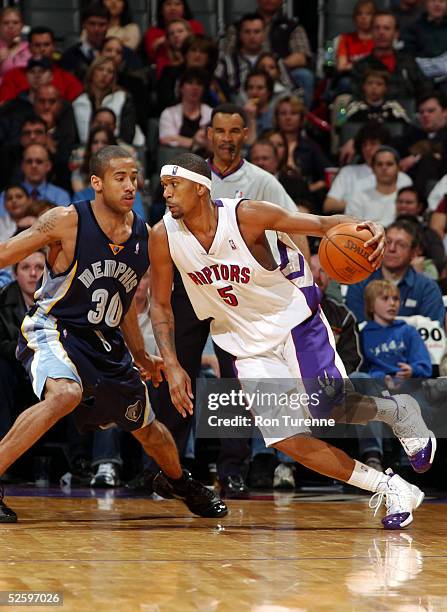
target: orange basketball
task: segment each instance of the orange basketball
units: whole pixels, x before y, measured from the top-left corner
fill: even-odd
[[[319,251],[319,257],[321,265],[330,278],[344,284],[355,284],[367,278],[374,270],[368,259],[376,247],[371,247],[365,248],[364,243],[371,238],[371,233],[368,229],[356,230],[357,223],[344,223],[336,226],[329,230],[323,238],[320,244]]]

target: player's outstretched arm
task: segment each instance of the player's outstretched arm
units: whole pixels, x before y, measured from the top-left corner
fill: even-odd
[[[244,233],[249,234],[253,233],[258,235],[266,230],[274,230],[289,233],[303,234],[321,237],[330,229],[342,223],[357,223],[359,228],[367,228],[372,232],[372,237],[364,246],[376,245],[376,249],[368,259],[372,262],[380,263],[385,246],[385,234],[383,226],[372,221],[361,221],[345,215],[322,216],[305,213],[288,211],[272,203],[263,201],[245,200],[238,206],[238,219]]]
[[[162,380],[163,360],[156,356],[148,354],[145,349],[143,336],[140,328],[138,324],[138,317],[134,298],[130,307],[120,325],[125,341],[133,357],[135,364],[139,369],[142,376],[145,380],[150,379],[156,388]]]
[[[193,410],[191,381],[188,375],[178,362],[175,345],[174,320],[171,304],[171,298],[174,273],[174,265],[170,254],[167,234],[163,220],[153,227],[150,236],[149,244],[151,283],[150,313],[155,339],[165,364],[165,374],[168,381],[172,402],[181,415],[186,418],[187,413],[192,414]]]
[[[76,227],[77,219],[77,214],[71,208],[57,207],[48,211],[39,217],[31,227],[17,235],[0,244],[0,268],[5,267],[18,262],[37,250],[56,242],[63,241],[67,231],[71,231]]]

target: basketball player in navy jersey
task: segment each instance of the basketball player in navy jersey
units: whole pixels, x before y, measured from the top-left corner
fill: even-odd
[[[132,211],[137,185],[137,168],[129,153],[116,145],[104,148],[91,159],[91,183],[95,193],[94,202],[78,202],[66,208],[57,207],[42,215],[31,228],[0,245],[0,268],[13,264],[39,249],[48,247],[46,266],[41,286],[36,292],[34,305],[24,319],[19,340],[18,355],[29,375],[40,402],[23,412],[0,443],[0,475],[61,418],[73,411],[80,432],[115,424],[132,433],[163,470],[164,493],[182,500],[193,513],[208,517],[224,516],[228,510],[218,497],[182,470],[175,444],[168,430],[156,420],[150,405],[146,386],[141,377],[149,379],[157,386],[162,379],[163,361],[146,353],[133,299],[139,281],[148,267],[148,226]],[[17,516],[4,502],[0,490],[0,522],[16,522]]]
[[[211,201],[211,175],[208,165],[198,156],[186,153],[161,169],[161,179],[169,212],[152,230],[150,248],[152,289],[151,300],[151,316],[156,340],[165,363],[165,371],[174,405],[183,417],[193,412],[191,381],[177,360],[174,339],[174,323],[171,305],[171,289],[175,265],[179,271],[198,319],[211,318],[211,334],[215,343],[235,357],[235,367],[244,389],[248,379],[293,379],[297,389],[330,385],[321,401],[340,422],[365,424],[370,420],[380,420],[390,425],[407,453],[414,469],[421,473],[431,467],[436,447],[436,440],[423,421],[418,403],[408,395],[397,395],[391,398],[362,397],[348,387],[346,370],[336,351],[333,335],[319,305],[320,295],[304,257],[288,236],[288,232],[320,236],[339,223],[354,222],[352,218],[341,215],[326,217],[287,211],[271,203],[236,198]],[[389,470],[385,474],[359,462],[322,440],[312,438],[310,429],[302,422],[313,413],[304,404],[294,408],[294,415],[303,418],[299,425],[277,431],[259,425],[267,445],[273,446],[307,467],[327,476],[373,492],[370,505],[377,509],[385,499],[387,514],[382,521],[385,528],[394,529],[405,527],[413,521],[413,512],[423,501],[424,493]],[[358,225],[372,231],[372,237],[364,246],[375,245],[375,250],[369,259],[377,267],[382,259],[385,243],[383,226],[366,220]],[[276,231],[281,264],[274,262],[265,234],[266,229]]]

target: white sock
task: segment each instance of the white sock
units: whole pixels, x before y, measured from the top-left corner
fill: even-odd
[[[377,492],[379,486],[386,483],[389,479],[389,476],[370,467],[354,459],[355,463],[353,471],[347,483],[358,488],[359,488],[373,492]]]
[[[389,398],[372,397],[377,407],[377,413],[373,420],[378,421],[384,422],[391,426],[395,425],[397,414],[397,401],[391,397]]]

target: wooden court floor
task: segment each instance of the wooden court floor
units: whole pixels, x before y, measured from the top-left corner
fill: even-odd
[[[381,527],[379,516],[374,518],[367,505],[368,498],[352,496],[300,497],[283,494],[260,500],[229,501],[230,515],[221,521],[195,518],[178,501],[156,501],[139,498],[115,498],[108,495],[98,498],[8,497],[9,504],[19,513],[20,523],[0,528],[0,591],[62,591],[65,597],[63,610],[88,611],[108,610],[153,612],[164,611],[236,612],[248,610],[252,612],[357,611],[395,611],[406,612],[447,610],[447,505],[441,501],[426,503],[418,510],[412,528],[399,532],[386,532]]]

